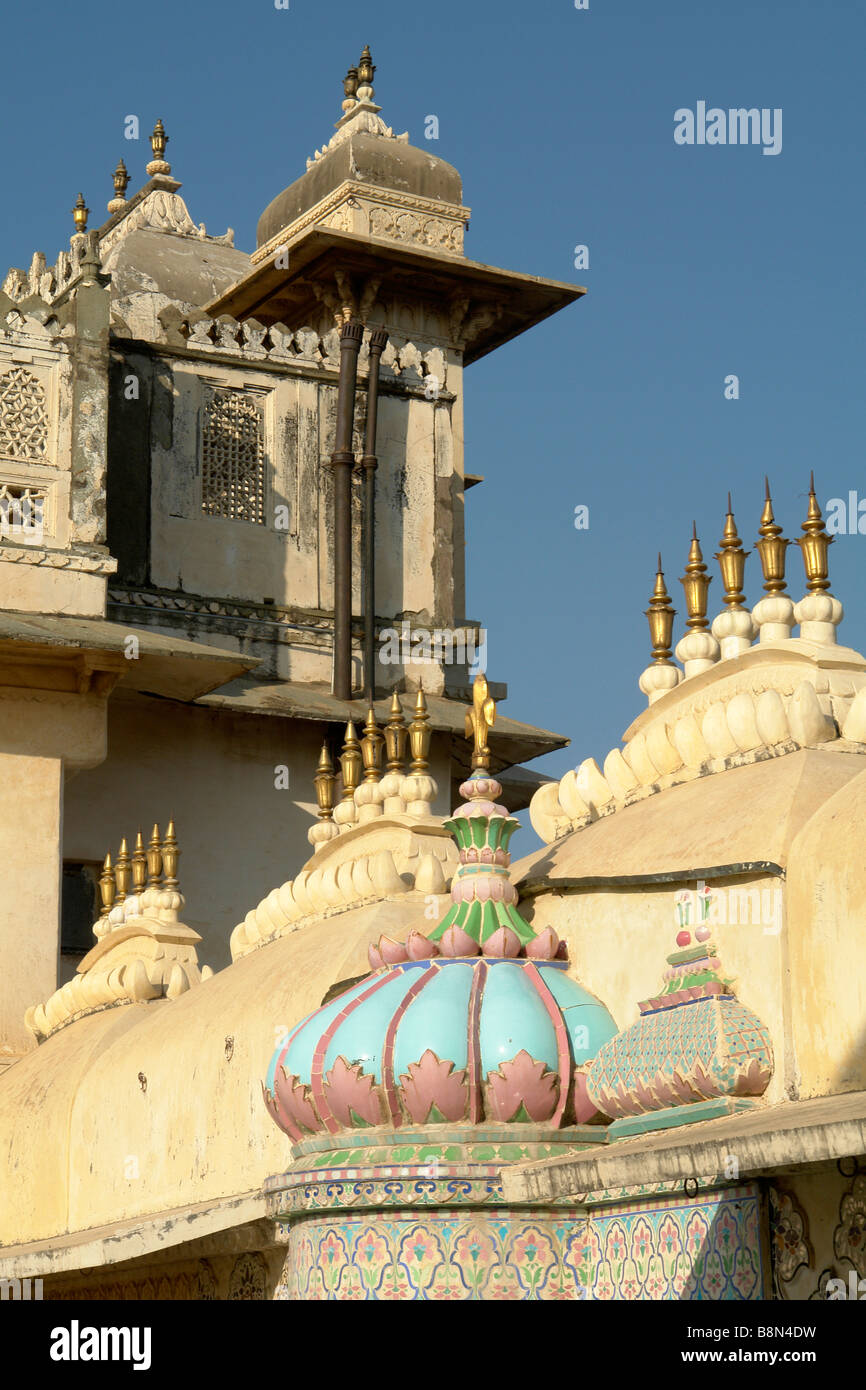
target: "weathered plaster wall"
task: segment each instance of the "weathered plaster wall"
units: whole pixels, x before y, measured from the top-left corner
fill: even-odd
[[[76,777],[67,787],[62,856],[68,860],[101,860],[109,848],[114,858],[121,835],[134,836],[140,825],[147,839],[152,823],[175,819],[181,852],[179,877],[186,904],[182,919],[203,936],[198,959],[218,970],[229,963],[229,933],[268,892],[296,874],[312,853],[306,834],[315,819],[314,775],[326,727],[261,716],[239,715],[171,702],[115,696],[109,705],[108,757],[100,767]],[[450,774],[444,750],[434,738],[431,771],[440,786],[437,814],[447,812]],[[283,765],[289,769],[289,789],[275,788],[275,769]]]
[[[789,874],[789,921],[791,1012],[795,1043],[798,1091],[802,1097],[866,1088],[866,873],[863,850],[863,828],[866,821],[866,771],[830,798],[803,828],[792,845]]]
[[[0,886],[0,1068],[14,1056],[34,1048],[34,1041],[24,1026],[24,1013],[36,997],[46,996],[55,988],[59,945],[60,852],[63,771],[61,757],[27,756],[0,751],[0,823],[3,827],[3,870]],[[3,702],[0,717],[4,722],[8,704]]]

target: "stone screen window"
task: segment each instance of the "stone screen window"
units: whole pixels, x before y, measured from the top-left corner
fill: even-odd
[[[205,404],[202,432],[202,511],[208,515],[264,525],[266,472],[264,403],[254,395],[241,390],[213,388]]]
[[[48,417],[44,390],[39,381],[23,367],[15,366],[0,376],[0,455],[14,461],[45,463],[48,435]]]

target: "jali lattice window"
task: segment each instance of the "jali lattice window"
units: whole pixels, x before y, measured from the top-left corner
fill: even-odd
[[[265,434],[263,401],[244,392],[230,389],[213,389],[205,406],[202,435],[202,510],[208,515],[265,524]]]
[[[45,462],[48,433],[48,421],[45,394],[39,381],[26,369],[16,366],[0,378],[0,454],[9,459],[26,462]]]

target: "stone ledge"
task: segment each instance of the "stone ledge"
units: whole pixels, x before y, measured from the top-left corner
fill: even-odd
[[[593,1206],[592,1197],[606,1189],[671,1180],[701,1180],[703,1174],[724,1172],[731,1154],[738,1160],[739,1180],[866,1154],[866,1091],[782,1104],[689,1126],[674,1132],[665,1130],[565,1157],[517,1165],[502,1172],[504,1198],[511,1202],[544,1201],[567,1195]]]

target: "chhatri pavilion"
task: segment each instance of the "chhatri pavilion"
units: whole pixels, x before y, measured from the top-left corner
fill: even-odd
[[[652,655],[638,682],[645,703],[617,747],[550,781],[517,766],[564,740],[499,715],[503,687],[432,656],[384,670],[372,642],[407,610],[432,630],[462,622],[462,366],[576,299],[581,290],[465,260],[460,176],[386,127],[374,100],[369,50],[348,76],[338,131],[263,215],[251,258],[194,226],[176,190],[158,123],[148,186],[129,201],[121,172],[109,221],[49,268],[9,273],[0,310],[0,413],[20,510],[27,490],[40,533],[0,541],[5,783],[33,775],[27,809],[43,818],[25,908],[0,938],[6,979],[0,999],[6,1065],[0,1076],[0,1279],[19,1292],[39,1278],[47,1299],[506,1300],[772,1300],[847,1297],[866,1273],[866,880],[859,840],[866,811],[866,657],[838,642],[843,606],[830,590],[830,541],[812,483],[800,538],[801,579],[766,487],[744,503],[757,536],[751,571],[730,500],[712,521],[723,599],[715,614],[700,537],[664,539],[684,551],[682,634],[659,559],[647,612]],[[274,854],[252,773],[276,762],[276,727],[296,743],[291,811]],[[61,972],[61,866],[94,884],[87,947]],[[135,442],[106,381],[147,383],[146,437],[92,465],[107,439]],[[217,782],[242,751],[232,857],[216,863]],[[514,864],[509,849],[523,807],[542,847]],[[256,552],[243,598],[220,569],[234,536],[239,567]],[[68,800],[78,842],[63,850],[64,783],[85,788]],[[115,750],[137,732],[135,778]],[[17,804],[6,792],[0,820],[14,839]],[[282,534],[270,509],[280,497],[295,530]]]

